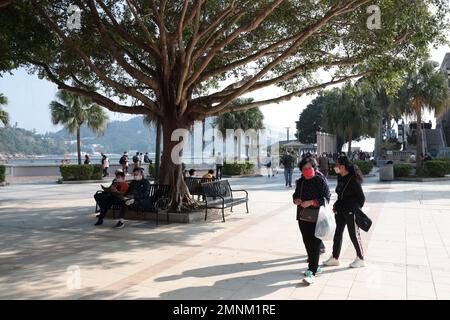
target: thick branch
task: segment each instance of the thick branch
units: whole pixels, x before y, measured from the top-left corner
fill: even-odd
[[[362,77],[369,75],[371,72],[366,72],[342,77],[338,80],[334,80],[302,89],[282,96],[270,99],[248,103],[246,104],[235,106],[230,103],[225,108],[221,107],[213,107],[209,108],[201,107],[197,107],[195,111],[204,113],[209,116],[215,116],[221,114],[225,112],[229,112],[240,111],[254,108],[269,104],[278,103],[289,100],[295,97],[314,91],[322,89],[328,86],[337,84],[342,83],[350,79]]]
[[[87,97],[92,99],[92,101],[101,105],[111,111],[116,112],[131,114],[140,114],[147,115],[152,110],[142,105],[134,106],[121,105],[106,97],[94,91],[87,90],[88,86],[77,79],[76,78],[76,82],[81,86],[85,87],[86,89],[71,86],[65,83],[56,76],[51,70],[49,66],[43,63],[36,61],[30,60],[30,62],[34,64],[43,68],[48,78],[53,82],[58,85],[58,89],[62,89],[76,93]]]
[[[70,39],[64,35],[62,31],[52,19],[44,12],[42,8],[38,5],[36,0],[32,0],[33,7],[35,8],[40,16],[48,22],[48,24],[53,31],[56,32],[66,45],[73,49],[82,59],[89,68],[93,72],[97,75],[99,79],[103,81],[110,86],[122,92],[134,97],[144,103],[144,105],[154,108],[154,112],[158,112],[157,106],[154,102],[144,95],[133,88],[127,87],[122,84],[115,81],[106,76],[91,60],[89,56],[75,43]]]
[[[99,30],[102,41],[109,49],[109,51],[116,60],[121,67],[132,77],[141,82],[147,85],[151,88],[156,92],[160,90],[158,82],[153,79],[146,74],[142,72],[138,69],[129,64],[120,52],[118,52],[122,50],[119,47],[115,46],[113,41],[101,20],[98,12],[92,0],[88,4],[91,10],[91,14],[94,18],[96,22],[97,28]]]
[[[342,8],[333,8],[321,19],[317,22],[308,27],[293,43],[285,52],[275,59],[268,64],[260,71],[250,80],[246,84],[241,87],[234,93],[228,97],[217,106],[218,109],[227,105],[236,98],[243,94],[255,83],[267,73],[272,69],[281,63],[291,55],[295,52],[295,50],[317,31],[319,30],[331,20],[335,17],[341,14],[345,11],[349,9],[349,5],[347,5]],[[355,8],[362,4],[356,4],[356,7],[353,7],[354,10]],[[353,1],[350,3],[357,3],[357,1]]]

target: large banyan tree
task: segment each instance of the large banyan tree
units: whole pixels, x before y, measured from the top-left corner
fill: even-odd
[[[163,150],[160,181],[173,186],[173,205],[179,209],[188,192],[182,178],[181,166],[171,162],[171,149],[179,142],[171,140],[171,133],[178,128],[189,128],[194,121],[228,112],[248,109],[281,102],[356,78],[372,75],[386,77],[414,63],[425,56],[430,43],[442,41],[447,9],[447,0],[216,0],[88,0],[84,1],[33,0],[29,1],[11,1],[0,10],[0,70],[21,66],[57,84],[58,88],[84,95],[111,111],[130,114],[143,114],[159,122],[163,129]],[[258,92],[272,86],[281,87],[279,96],[258,99]],[[233,103],[238,97],[251,92],[254,99],[244,104]],[[72,10],[75,4],[80,10]]]

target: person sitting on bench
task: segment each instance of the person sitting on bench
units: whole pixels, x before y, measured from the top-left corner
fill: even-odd
[[[122,221],[125,213],[125,198],[124,198],[127,193],[129,188],[128,184],[125,180],[125,176],[124,172],[117,172],[117,178],[118,180],[116,184],[112,184],[108,190],[101,193],[97,193],[94,197],[100,208],[100,213],[98,217],[98,220],[95,224],[95,226],[99,226],[103,224],[103,220],[108,210],[114,205],[120,205],[120,217]],[[122,228],[124,224],[120,221],[116,224],[115,228]]]
[[[149,198],[150,186],[150,182],[144,178],[144,172],[143,168],[138,167],[133,169],[133,181],[131,181],[129,187],[129,191],[127,195],[130,199],[126,201],[126,205],[131,207],[134,209],[139,208],[145,210],[143,211],[151,210],[151,199]],[[123,222],[123,218],[121,221]]]

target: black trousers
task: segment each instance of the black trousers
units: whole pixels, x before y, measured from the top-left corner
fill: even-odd
[[[221,165],[216,165],[216,179],[221,180],[222,178],[222,172],[223,166]]]
[[[306,222],[307,221],[298,220],[299,227],[302,235],[303,240],[308,256],[308,270],[312,271],[315,276],[319,263],[320,254],[320,250],[322,242],[321,240],[315,237],[315,233],[316,223]]]
[[[343,234],[346,225],[348,230],[350,238],[355,248],[357,255],[360,259],[364,259],[362,242],[361,240],[359,228],[356,223],[355,216],[354,214],[339,212],[335,215],[336,225],[336,229],[333,241],[333,257],[337,259],[339,258],[342,246]]]
[[[94,197],[99,206],[100,210],[99,219],[103,219],[105,216],[108,210],[114,205],[119,205],[120,209],[119,218],[123,219],[125,215],[125,211],[126,207],[125,202],[123,199],[121,199],[114,194],[110,192],[101,192],[103,193],[98,193],[94,195]]]

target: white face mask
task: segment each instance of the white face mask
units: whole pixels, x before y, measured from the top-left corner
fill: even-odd
[[[142,180],[142,177],[140,176],[134,176],[134,180],[138,181]]]
[[[334,167],[334,172],[335,170],[336,174],[339,174],[340,172],[340,168],[338,167]]]

